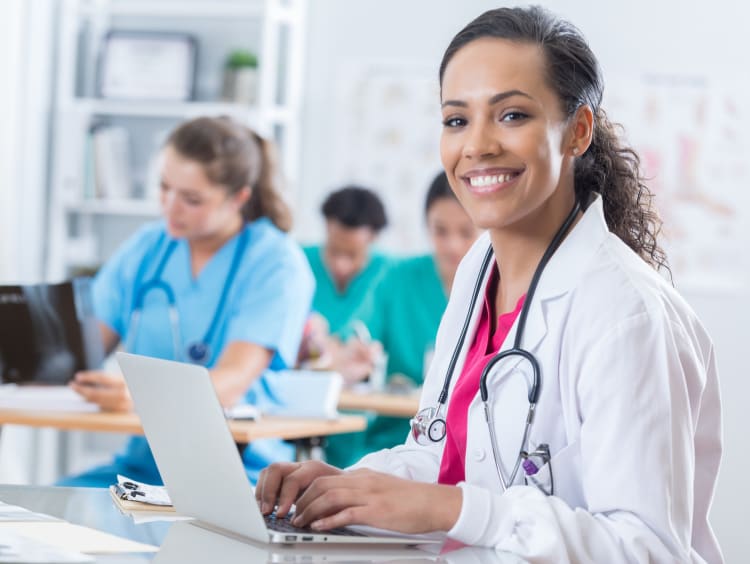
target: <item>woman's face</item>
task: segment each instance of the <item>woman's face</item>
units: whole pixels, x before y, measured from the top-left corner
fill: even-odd
[[[566,214],[573,202],[573,165],[568,122],[563,115],[558,95],[545,82],[545,63],[542,51],[536,45],[484,37],[467,44],[456,53],[445,68],[442,84],[442,104],[443,130],[441,138],[441,158],[451,186],[476,226],[486,229],[537,232],[539,227],[554,223],[556,229],[561,207]]]
[[[451,278],[453,277],[460,261],[467,252],[478,235],[478,231],[467,214],[458,201],[451,197],[443,197],[436,200],[431,204],[426,216],[428,231],[433,247],[436,261],[440,273]]]
[[[205,240],[223,236],[227,232],[236,230],[238,223],[242,222],[241,209],[249,194],[249,189],[230,196],[226,188],[212,183],[207,177],[202,164],[184,157],[170,146],[166,146],[162,155],[160,200],[168,231],[172,237],[193,240]]]

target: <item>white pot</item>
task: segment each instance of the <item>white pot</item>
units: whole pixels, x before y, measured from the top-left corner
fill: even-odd
[[[231,69],[226,69],[224,75],[223,100],[241,104],[252,105],[257,102],[258,80],[258,70],[255,68],[249,68]]]

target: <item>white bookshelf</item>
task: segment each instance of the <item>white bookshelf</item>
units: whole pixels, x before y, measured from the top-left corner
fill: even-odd
[[[86,215],[134,216],[138,218],[158,218],[160,215],[159,203],[150,199],[140,198],[123,199],[105,198],[92,198],[88,199],[75,200],[65,203],[65,208],[68,213]]]
[[[302,75],[307,0],[60,0],[57,36],[57,73],[53,98],[54,118],[51,147],[52,167],[50,175],[46,278],[63,279],[80,269],[93,269],[105,261],[123,239],[145,222],[159,218],[159,208],[153,184],[153,158],[168,132],[181,121],[204,115],[228,115],[278,142],[285,176],[293,188],[298,177]],[[180,102],[123,101],[97,98],[96,87],[99,50],[108,30],[187,32],[198,40],[198,53],[195,100]],[[133,181],[126,189],[105,197],[91,189],[92,130],[103,124],[126,130],[132,154],[128,165]],[[219,101],[223,62],[230,51],[240,48],[248,49],[259,55],[257,103],[251,106]]]
[[[110,116],[155,117],[175,118],[186,119],[203,115],[228,115],[248,123],[257,124],[261,121],[258,108],[225,102],[205,102],[201,101],[187,102],[173,102],[123,101],[92,98],[81,98],[73,102],[76,109],[89,115]],[[272,107],[265,111],[274,111]]]

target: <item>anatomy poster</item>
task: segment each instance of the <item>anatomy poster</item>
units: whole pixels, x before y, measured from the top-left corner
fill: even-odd
[[[671,76],[651,76],[638,78],[619,78],[608,82],[604,106],[613,120],[624,125],[628,138],[640,155],[647,182],[655,194],[655,203],[664,221],[664,241],[677,287],[717,290],[733,290],[746,287],[749,265],[746,244],[750,237],[750,98],[750,84],[716,84],[706,78]]]
[[[423,215],[424,198],[430,182],[441,169],[439,157],[439,140],[441,125],[437,72],[431,65],[387,63],[361,64],[341,72],[337,83],[339,118],[336,123],[335,162],[334,176],[337,183],[357,182],[378,190],[384,201],[392,225],[382,234],[381,245],[403,253],[423,251],[426,247],[426,236]]]

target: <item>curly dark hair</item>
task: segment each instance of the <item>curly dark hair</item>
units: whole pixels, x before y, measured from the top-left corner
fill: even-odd
[[[640,159],[635,151],[624,143],[619,134],[621,126],[611,123],[601,106],[604,83],[599,63],[582,34],[575,26],[538,6],[494,9],[484,13],[471,22],[454,37],[444,54],[439,71],[441,85],[446,67],[457,51],[470,42],[484,37],[497,38],[539,45],[545,55],[548,83],[560,99],[563,111],[569,119],[582,105],[589,105],[594,115],[594,128],[592,142],[586,153],[576,159],[574,173],[576,198],[582,203],[586,202],[593,191],[601,194],[605,218],[609,229],[615,234],[652,267],[670,272],[666,256],[657,239],[661,231],[662,222],[653,204],[653,194],[645,183],[640,168]]]

